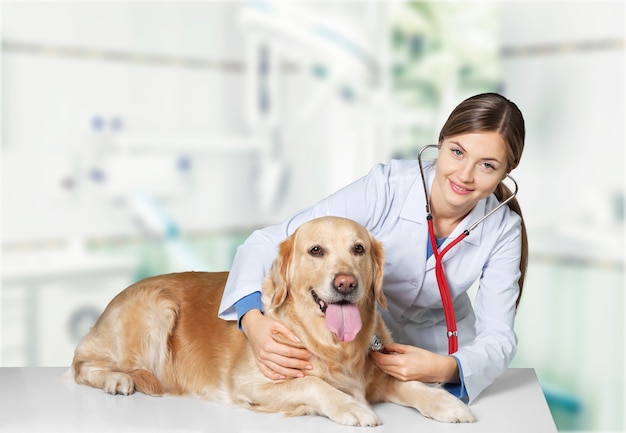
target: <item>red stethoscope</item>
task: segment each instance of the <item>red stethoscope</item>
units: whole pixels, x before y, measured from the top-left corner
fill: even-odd
[[[453,304],[442,263],[443,256],[452,248],[459,243],[465,238],[483,221],[514,198],[518,191],[518,186],[516,181],[512,177],[507,174],[506,175],[513,183],[515,187],[514,192],[496,207],[478,220],[465,230],[441,251],[438,251],[433,222],[433,217],[430,210],[430,200],[422,163],[422,153],[429,148],[439,148],[439,145],[428,145],[419,150],[418,159],[426,201],[426,211],[429,236],[435,261],[435,266],[436,278],[442,302],[447,329],[448,345],[448,350],[449,354],[455,353],[458,349],[458,337],[456,321]]]

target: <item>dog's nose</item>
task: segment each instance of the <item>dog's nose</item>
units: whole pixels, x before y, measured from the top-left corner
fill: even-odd
[[[334,280],[334,288],[339,292],[343,294],[348,294],[353,292],[357,287],[357,282],[354,276],[346,274],[338,274]]]

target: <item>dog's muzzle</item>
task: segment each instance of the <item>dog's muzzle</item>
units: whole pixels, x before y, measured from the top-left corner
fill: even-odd
[[[346,300],[335,303],[330,303],[320,298],[318,294],[311,287],[310,291],[315,303],[319,305],[321,312],[324,314],[327,327],[336,337],[339,342],[350,342],[355,339],[362,326],[362,322],[358,305],[345,301]]]
[[[325,313],[328,307],[328,304],[318,296],[316,292],[312,289],[311,288],[311,293],[314,300],[319,306],[322,313]]]

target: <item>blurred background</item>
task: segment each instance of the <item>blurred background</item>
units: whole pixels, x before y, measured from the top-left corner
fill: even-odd
[[[516,327],[520,342],[513,367],[535,367],[559,430],[622,431],[624,427],[624,3],[620,1],[570,2],[242,2],[4,2],[2,6],[2,246],[0,308],[0,366],[67,366],[75,346],[114,295],[140,277],[181,270],[228,270],[236,248],[254,229],[276,222],[365,174],[373,164],[395,158],[414,158],[420,147],[433,142],[451,109],[471,94],[498,90],[519,105],[527,122],[526,150],[515,175],[530,237],[530,265]]]

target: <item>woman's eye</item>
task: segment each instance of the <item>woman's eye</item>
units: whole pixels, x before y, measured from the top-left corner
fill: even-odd
[[[463,152],[461,150],[452,148],[452,151],[453,155],[457,157],[461,157],[463,156]]]
[[[357,255],[361,255],[365,254],[365,247],[361,244],[356,244],[354,247],[354,253]]]
[[[310,248],[309,253],[311,256],[317,257],[320,257],[324,255],[324,250],[319,246],[313,246],[314,247]]]

